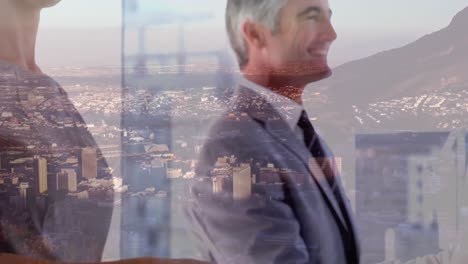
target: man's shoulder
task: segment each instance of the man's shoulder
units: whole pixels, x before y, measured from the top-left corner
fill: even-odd
[[[234,99],[228,104],[225,110],[213,119],[209,127],[210,127],[208,135],[210,137],[233,135],[235,134],[242,135],[250,134],[250,132],[254,132],[262,128],[261,123],[253,116],[249,110],[240,105],[238,100]]]
[[[250,89],[243,86],[238,86],[234,92],[226,106],[225,110],[219,115],[218,115],[213,124],[213,128],[219,125],[223,126],[228,124],[232,124],[236,127],[240,127],[248,125],[255,125],[269,119],[279,117],[278,113],[270,103],[266,100],[264,96]]]

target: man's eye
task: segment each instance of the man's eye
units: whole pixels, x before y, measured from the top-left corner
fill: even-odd
[[[318,20],[320,15],[318,14],[312,14],[314,13],[310,14],[307,16],[305,17],[308,19]]]

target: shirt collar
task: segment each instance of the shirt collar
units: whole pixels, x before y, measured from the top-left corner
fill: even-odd
[[[282,119],[286,121],[289,126],[294,131],[296,127],[302,112],[304,110],[303,106],[297,103],[289,98],[282,95],[276,93],[267,88],[257,84],[243,77],[239,78],[238,83],[242,86],[249,89],[262,96],[280,115]]]

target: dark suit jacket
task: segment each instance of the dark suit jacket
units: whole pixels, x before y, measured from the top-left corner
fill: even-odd
[[[342,239],[336,221],[346,222],[328,183],[316,160],[312,157],[310,152],[270,104],[250,89],[240,87],[227,112],[214,123],[200,155],[194,182],[191,190],[194,198],[187,207],[197,245],[204,258],[220,263],[328,263],[333,264],[346,263]],[[252,188],[252,195],[245,199],[235,201],[232,197],[232,184],[227,181],[222,190],[213,194],[212,171],[216,164],[217,157],[236,156],[236,163],[249,163],[257,181]],[[261,174],[257,167],[265,167],[268,162],[282,169],[279,173]],[[337,179],[339,191],[344,195],[339,176]],[[345,198],[347,211],[351,214],[349,200]],[[276,178],[268,184],[257,182],[270,180]],[[350,228],[354,230],[354,224]]]

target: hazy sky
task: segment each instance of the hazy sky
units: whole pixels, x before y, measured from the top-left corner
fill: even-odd
[[[333,22],[339,36],[330,54],[331,65],[336,65],[384,50],[397,47],[411,42],[424,35],[445,27],[457,12],[468,6],[468,0],[361,0],[357,1],[343,0],[329,0],[334,13]],[[121,52],[121,23],[122,5],[120,0],[63,0],[60,4],[43,12],[40,35],[38,41],[38,59],[41,64],[47,66],[82,66],[119,65]],[[208,23],[195,23],[187,30],[189,47],[207,46],[199,32],[203,32],[211,38],[223,38],[223,25],[224,0],[139,0],[144,2],[139,17],[159,17],[162,9],[164,14],[172,12],[183,13],[190,13],[208,10],[214,14],[214,18]],[[164,41],[148,40],[149,49],[159,47],[158,51],[163,51],[167,48],[173,47],[176,42],[174,35],[175,29],[170,27],[160,27],[154,29],[158,36],[165,36]],[[213,41],[214,45],[222,45],[222,41]],[[130,33],[130,41],[136,37]]]

